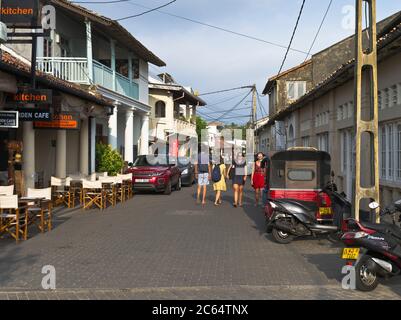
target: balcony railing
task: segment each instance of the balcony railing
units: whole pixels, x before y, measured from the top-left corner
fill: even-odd
[[[196,125],[193,124],[189,122],[178,119],[174,119],[174,126],[177,132],[179,133],[188,134],[188,135],[191,134],[191,135],[196,134]]]
[[[89,75],[88,62],[86,58],[56,57],[39,57],[37,60],[37,69],[50,74],[61,79],[72,82],[82,84],[91,84]],[[114,78],[112,69],[94,60],[93,63],[93,83],[104,87],[131,98],[139,99],[139,91],[138,84],[129,80],[130,79],[116,72]]]

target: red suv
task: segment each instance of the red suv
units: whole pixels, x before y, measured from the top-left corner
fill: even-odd
[[[174,163],[170,165],[168,156],[148,156],[142,155],[137,158],[128,172],[132,174],[133,191],[146,191],[163,192],[167,195],[171,194],[173,187],[176,191],[181,189],[181,172],[178,166]]]

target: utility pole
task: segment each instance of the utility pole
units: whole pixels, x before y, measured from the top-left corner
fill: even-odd
[[[256,127],[256,123],[257,119],[256,120],[257,108],[257,94],[256,85],[255,83],[252,87],[252,127],[255,131]]]
[[[355,67],[355,122],[356,138],[355,183],[355,194],[353,206],[356,220],[361,219],[359,214],[361,206],[365,207],[367,201],[375,201],[379,203],[379,198],[378,137],[378,95],[377,78],[376,11],[376,0],[356,0],[356,24],[355,47],[356,60]],[[367,40],[368,48],[364,48],[363,29],[363,3],[368,7],[369,26],[367,28],[368,35]],[[376,223],[380,221],[379,211],[377,208],[376,213]],[[363,175],[360,174],[363,169]]]

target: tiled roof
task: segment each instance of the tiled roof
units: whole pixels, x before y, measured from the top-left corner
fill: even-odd
[[[100,95],[90,91],[83,89],[80,85],[60,79],[49,74],[38,71],[36,72],[37,78],[37,82],[49,87],[83,98],[103,106],[113,106],[112,101],[104,98]],[[18,59],[7,52],[3,51],[0,51],[1,58],[0,63],[0,69],[11,73],[21,77],[30,78],[30,65],[27,64]]]

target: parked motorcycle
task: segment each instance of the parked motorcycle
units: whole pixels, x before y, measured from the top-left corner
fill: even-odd
[[[315,236],[323,234],[335,234],[341,232],[343,226],[344,220],[351,217],[351,205],[344,195],[337,192],[337,189],[334,183],[329,183],[320,193],[328,196],[331,201],[331,209],[333,212],[333,221],[328,222],[318,219],[319,207],[313,202],[302,201],[293,199],[268,199],[268,207],[271,209],[266,216],[267,220],[267,232],[271,233],[276,242],[283,244],[289,244],[295,237],[311,236]]]
[[[342,258],[347,260],[347,265],[354,266],[355,270],[355,288],[362,291],[372,291],[378,286],[380,276],[386,278],[401,274],[401,231],[400,227],[396,225],[396,213],[401,211],[401,199],[392,205],[380,210],[380,216],[390,215],[392,218],[392,223],[382,223],[380,224],[356,221],[355,219],[348,219],[346,223],[349,231],[344,233],[341,239],[347,247],[343,249]],[[379,204],[373,201],[369,206],[373,211],[379,208]],[[401,222],[400,216],[397,222]]]

